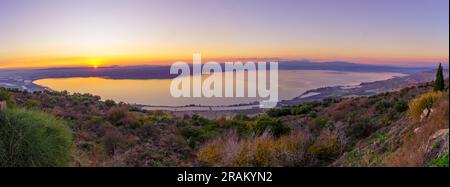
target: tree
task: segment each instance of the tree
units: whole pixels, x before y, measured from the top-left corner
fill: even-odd
[[[443,91],[445,88],[444,84],[443,69],[441,64],[440,63],[436,74],[436,79],[434,85],[434,91]]]

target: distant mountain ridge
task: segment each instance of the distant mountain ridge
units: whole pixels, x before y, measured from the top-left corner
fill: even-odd
[[[404,67],[385,65],[364,64],[360,64],[342,61],[318,62],[314,62],[305,60],[303,61],[286,61],[280,62],[279,67],[281,69],[294,69],[317,70],[323,70],[342,71],[365,72],[391,72],[408,74],[412,74],[429,70],[434,69],[431,67]]]
[[[167,79],[176,77],[178,75],[170,75],[170,66],[144,65],[140,65],[138,66],[120,66],[100,67],[95,69],[90,67],[78,67],[56,68],[37,69],[27,70],[13,70],[7,74],[14,73],[15,76],[20,76],[28,80],[35,80],[45,78],[56,78],[79,77],[100,77],[114,79]],[[341,61],[325,62],[299,61],[283,61],[279,63],[279,69],[284,70],[320,70],[339,71],[362,72],[391,72],[408,74],[412,74],[433,69],[430,67],[404,67],[381,65],[359,64]],[[222,64],[222,69],[224,69],[224,64]]]

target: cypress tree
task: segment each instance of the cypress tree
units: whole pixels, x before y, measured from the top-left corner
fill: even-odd
[[[444,82],[443,73],[443,69],[441,64],[440,63],[436,74],[436,79],[434,85],[434,91],[443,91],[445,89]]]

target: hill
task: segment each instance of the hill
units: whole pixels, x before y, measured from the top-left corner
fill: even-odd
[[[320,101],[314,101],[270,110],[251,117],[243,115],[238,115],[230,119],[223,117],[208,119],[198,115],[175,116],[167,112],[147,111],[122,103],[116,103],[110,100],[102,101],[95,95],[61,92],[28,92],[15,89],[6,91],[12,95],[8,106],[21,108],[34,111],[42,111],[67,122],[74,136],[70,163],[74,166],[385,166],[425,166],[448,162],[448,119],[442,116],[448,116],[448,91],[438,98],[433,100],[431,114],[418,121],[410,115],[410,104],[414,99],[432,91],[432,82],[419,84],[399,90],[376,95],[335,99],[331,98]],[[446,84],[448,89],[448,78]]]

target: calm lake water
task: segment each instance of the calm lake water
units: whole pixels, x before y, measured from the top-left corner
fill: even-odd
[[[42,79],[34,81],[35,84],[41,85],[59,91],[66,90],[72,93],[89,93],[101,96],[102,100],[111,99],[128,103],[135,103],[156,106],[183,106],[195,104],[196,105],[214,106],[223,105],[231,105],[255,102],[262,98],[250,98],[246,97],[238,98],[175,98],[171,96],[170,89],[171,79],[158,79],[136,80],[127,79],[123,80],[99,78],[57,78],[55,79]],[[279,73],[278,89],[279,93],[279,100],[284,100],[291,99],[300,95],[308,90],[326,86],[349,85],[357,85],[363,82],[369,82],[388,79],[397,76],[404,76],[403,74],[395,73],[378,73],[344,72],[313,70],[280,70]],[[247,80],[236,80],[237,84],[242,84],[246,85]]]

